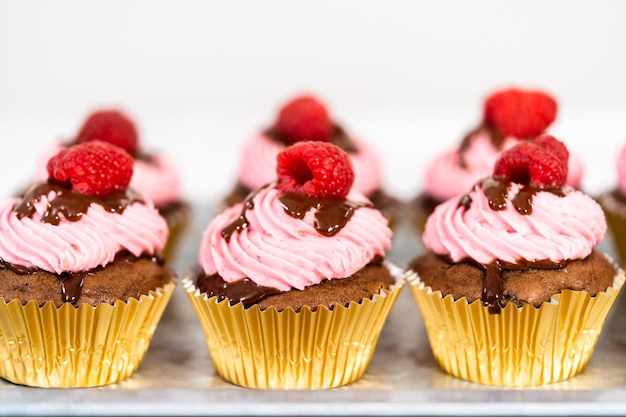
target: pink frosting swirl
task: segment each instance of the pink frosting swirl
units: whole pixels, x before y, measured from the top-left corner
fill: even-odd
[[[244,143],[239,160],[237,177],[239,182],[251,190],[256,189],[276,179],[276,156],[285,146],[263,134],[256,134]],[[380,187],[382,180],[382,165],[379,156],[373,147],[364,141],[352,139],[359,151],[355,153],[348,153],[353,165],[355,176],[353,188],[363,194],[368,195]]]
[[[20,198],[12,198],[0,204],[0,228],[2,235],[0,242],[0,258],[6,262],[30,268],[37,268],[55,273],[86,271],[113,261],[118,251],[127,250],[135,256],[143,254],[154,254],[162,250],[169,233],[164,219],[158,213],[151,202],[142,203],[136,202],[126,207],[122,213],[111,213],[98,204],[92,203],[87,212],[77,221],[69,221],[62,217],[58,225],[42,222],[41,218],[47,209],[48,203],[55,198],[55,192],[50,192],[47,196],[43,196],[35,205],[35,213],[32,218],[26,217],[18,218],[13,208]]]
[[[145,195],[152,200],[157,207],[173,202],[178,201],[181,197],[182,193],[181,174],[177,165],[172,158],[163,154],[154,154],[150,162],[140,159],[135,159],[133,175],[130,186]]]
[[[464,155],[465,167],[460,166],[460,153],[456,148],[442,153],[434,158],[427,167],[425,177],[425,191],[432,197],[440,201],[444,201],[464,193],[478,181],[492,174],[495,163],[502,153],[519,142],[518,138],[511,136],[506,137],[503,143],[502,149],[497,149],[493,146],[489,132],[483,128],[472,137],[470,145],[465,151]],[[576,188],[580,188],[583,172],[583,163],[580,157],[570,154],[567,183]]]
[[[151,155],[151,162],[138,158],[134,159],[133,176],[131,180],[130,186],[152,200],[156,206],[159,206],[179,200],[182,194],[181,173],[176,163],[168,156],[156,153]],[[47,162],[50,158],[58,153],[66,145],[61,142],[56,142],[42,152],[39,157],[35,174],[35,180],[39,181],[48,179],[47,166]]]
[[[222,235],[222,230],[239,217],[242,211],[243,204],[236,204],[218,215],[208,226],[203,234],[199,255],[199,264],[208,276],[217,273],[228,283],[247,277],[259,285],[275,288],[281,291],[304,288],[330,278],[345,278],[355,273],[366,265],[377,255],[383,256],[390,246],[392,233],[387,224],[387,220],[377,210],[367,207],[358,207],[347,224],[334,236],[328,238],[314,229],[314,209],[309,210],[302,219],[295,218],[286,213],[279,198],[280,192],[273,186],[258,191],[253,201],[254,207],[246,211],[247,227],[233,234],[228,241]],[[348,200],[369,203],[367,199],[354,190],[347,196]]]
[[[603,211],[595,201],[584,193],[570,189],[561,197],[547,191],[538,192],[532,199],[532,213],[527,215],[519,214],[513,206],[512,198],[520,191],[520,185],[512,183],[506,198],[506,209],[497,211],[492,210],[480,184],[476,185],[468,195],[472,202],[468,209],[459,204],[459,197],[452,198],[439,205],[428,219],[423,237],[424,244],[435,253],[447,256],[454,262],[469,258],[485,265],[496,260],[514,263],[521,259],[532,261],[549,260],[555,262],[585,258],[602,239],[607,228]]]

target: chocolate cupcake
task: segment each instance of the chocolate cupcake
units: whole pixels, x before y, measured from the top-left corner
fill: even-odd
[[[127,186],[132,176],[133,160],[124,150],[106,142],[92,141],[64,148],[47,163],[49,179],[32,185],[22,196],[10,199],[0,205],[0,377],[18,384],[42,387],[87,387],[111,384],[129,377],[138,367],[147,349],[156,326],[172,294],[176,278],[161,256],[168,234],[167,224],[150,201]]]
[[[393,236],[387,221],[368,199],[351,187],[354,175],[348,156],[335,145],[321,142],[302,142],[281,150],[277,158],[278,179],[250,194],[244,202],[230,207],[213,219],[204,232],[199,254],[199,265],[186,277],[184,285],[202,324],[213,361],[219,374],[232,383],[253,388],[310,389],[337,387],[355,381],[366,371],[385,320],[403,285],[404,272],[384,260]]]
[[[409,267],[419,274],[409,283],[422,313],[435,358],[442,368],[452,375],[475,382],[493,385],[514,386],[542,385],[571,378],[583,370],[591,357],[609,311],[624,282],[624,272],[606,256],[594,249],[606,232],[605,218],[599,205],[589,196],[566,185],[568,152],[563,144],[550,136],[542,135],[532,141],[521,142],[505,152],[496,163],[493,175],[478,182],[465,194],[453,198],[438,206],[428,219],[423,237],[427,252],[412,260]]]
[[[190,221],[191,213],[191,205],[182,197],[182,177],[178,165],[171,156],[163,152],[149,151],[142,145],[137,127],[132,119],[128,115],[117,109],[103,109],[92,112],[86,119],[74,138],[68,141],[55,143],[44,152],[40,159],[39,169],[36,178],[42,180],[47,179],[47,173],[45,169],[45,162],[60,150],[74,144],[97,140],[108,142],[120,147],[127,151],[134,158],[134,168],[130,186],[151,200],[162,216],[166,219],[170,233],[166,246],[163,250],[163,254],[170,262],[174,259],[179,243]]]
[[[304,95],[295,97],[284,105],[279,111],[276,119],[272,125],[254,135],[243,144],[239,160],[236,185],[223,202],[224,207],[243,201],[250,192],[275,179],[277,154],[286,147],[302,141],[315,141],[328,142],[338,146],[348,154],[352,162],[355,175],[354,188],[368,198],[373,204],[394,225],[401,215],[405,204],[383,189],[383,169],[381,157],[371,144],[352,135],[337,122],[333,120],[326,106],[316,97]]]
[[[480,123],[468,132],[457,147],[438,154],[426,167],[424,183],[424,190],[410,203],[413,218],[418,229],[421,233],[427,218],[436,206],[449,199],[464,193],[478,181],[491,174],[495,162],[503,152],[523,140],[533,139],[547,130],[556,118],[557,112],[557,101],[547,92],[510,88],[497,91],[489,95],[484,102],[483,117]],[[576,188],[580,187],[583,171],[582,161],[577,157],[572,157],[569,162],[567,183]]]

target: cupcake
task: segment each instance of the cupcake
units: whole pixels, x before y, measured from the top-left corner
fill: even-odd
[[[383,190],[382,184],[383,176],[383,168],[380,156],[368,142],[353,136],[333,119],[324,103],[314,96],[303,95],[293,98],[280,109],[274,122],[271,126],[253,135],[243,145],[239,159],[236,185],[222,203],[226,207],[243,201],[250,192],[274,180],[276,173],[276,155],[286,147],[302,141],[320,141],[335,144],[349,154],[355,174],[354,188],[369,199],[393,225],[400,217],[403,205],[399,200]]]
[[[606,226],[604,215],[599,205],[587,195],[566,185],[568,151],[562,143],[547,134],[533,140],[521,142],[503,153],[495,165],[492,176],[478,181],[466,194],[452,198],[438,206],[428,219],[423,237],[427,251],[410,261],[410,268],[418,273],[409,282],[422,314],[436,361],[449,374],[470,381],[499,386],[532,386],[565,380],[581,372],[589,362],[607,315],[624,281],[624,272],[606,256],[595,249],[605,234]]]
[[[35,183],[19,197],[11,198],[0,205],[0,377],[17,384],[39,387],[87,387],[107,385],[123,380],[135,372],[147,349],[154,331],[175,287],[175,277],[160,255],[168,234],[167,224],[150,200],[128,187],[132,175],[133,158],[123,150],[107,142],[91,141],[63,149],[48,161],[49,180]]]
[[[557,112],[557,102],[552,96],[542,91],[526,90],[511,88],[497,91],[487,97],[484,104],[482,121],[464,137],[458,147],[443,152],[435,157],[426,168],[424,183],[424,190],[413,202],[414,214],[418,229],[422,232],[427,217],[437,205],[468,190],[479,180],[491,175],[494,164],[503,151],[524,140],[532,139],[543,133],[555,120]],[[583,171],[583,164],[579,157],[571,157],[569,164],[567,183],[576,188],[580,188]]]
[[[404,283],[404,273],[384,259],[392,234],[387,221],[368,199],[351,187],[354,177],[350,159],[342,150],[328,142],[299,142],[281,151],[277,158],[278,179],[254,191],[244,201],[228,208],[214,218],[203,233],[197,266],[185,277],[184,286],[203,327],[210,354],[218,373],[229,382],[249,388],[297,389],[317,389],[343,386],[360,378],[368,367],[384,322]]]
[[[612,239],[613,247],[618,258],[622,263],[626,261],[626,165],[626,145],[624,145],[618,154],[616,163],[617,173],[617,186],[613,189],[605,192],[597,198],[605,213],[608,225],[609,233]]]
[[[36,179],[47,179],[47,173],[45,169],[45,161],[62,149],[74,144],[97,140],[109,142],[126,150],[135,159],[133,175],[130,186],[151,200],[162,216],[166,219],[170,233],[168,241],[163,251],[163,255],[169,260],[173,259],[182,235],[190,220],[191,210],[190,204],[182,197],[182,186],[181,173],[178,166],[170,156],[164,153],[147,151],[142,148],[136,126],[132,119],[121,111],[113,109],[106,109],[93,112],[87,117],[75,138],[68,141],[55,143],[45,151],[40,159],[43,163],[38,164],[39,168]]]

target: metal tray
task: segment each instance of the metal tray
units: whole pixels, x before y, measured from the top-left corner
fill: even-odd
[[[408,287],[403,290],[387,321],[371,364],[363,378],[347,387],[316,391],[289,391],[255,390],[238,387],[224,381],[216,374],[198,321],[183,291],[179,285],[161,321],[145,358],[137,372],[127,380],[111,386],[85,389],[44,389],[19,386],[0,380],[0,415],[280,415],[589,415],[626,415],[626,319],[626,301],[622,295],[610,315],[591,362],[583,373],[565,382],[533,388],[500,388],[471,383],[449,376],[440,370],[432,357],[421,316]],[[213,214],[210,207],[196,207],[194,225],[190,229],[175,266],[181,274],[194,263],[202,231]],[[409,225],[401,225],[394,238],[394,248],[388,257],[402,267],[423,248]],[[608,242],[603,242],[603,248],[610,252]]]

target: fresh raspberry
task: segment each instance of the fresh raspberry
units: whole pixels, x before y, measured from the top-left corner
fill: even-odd
[[[332,130],[332,124],[329,113],[323,103],[314,97],[310,96],[299,96],[286,104],[280,110],[274,125],[274,129],[279,137],[289,143],[294,143],[302,141],[328,141]]]
[[[566,164],[569,159],[569,152],[567,148],[563,143],[552,136],[547,134],[543,134],[536,137],[534,141],[537,144],[542,147],[552,151],[556,154],[557,158],[566,162]]]
[[[544,135],[539,143],[531,140],[521,142],[504,152],[497,161],[494,168],[494,176],[502,176],[511,181],[526,185],[530,184],[541,187],[548,186],[554,186],[561,187],[565,185],[568,171],[568,160],[561,157],[568,152],[564,145],[553,137]]]
[[[117,191],[124,191],[128,186],[132,177],[134,160],[125,150],[107,142],[95,140],[71,146],[63,149],[49,160],[47,166],[50,181],[71,187],[75,191],[85,194],[102,196]]]
[[[527,91],[516,89],[510,89],[497,92],[487,98],[484,108],[484,119],[487,124],[495,128],[506,135],[510,135],[520,138],[531,138],[543,132],[555,120],[557,109],[557,102],[549,95],[540,91]]]
[[[341,199],[346,197],[354,181],[354,173],[351,162],[347,154],[337,146],[326,142],[304,141],[287,147],[278,154],[277,161],[278,186],[282,192],[294,192],[314,197],[326,199]]]
[[[111,143],[124,149],[132,155],[135,155],[138,149],[138,136],[136,128],[132,120],[117,110],[103,110],[92,113],[87,119],[80,130],[76,139],[76,143],[81,143],[94,140],[100,140]]]

